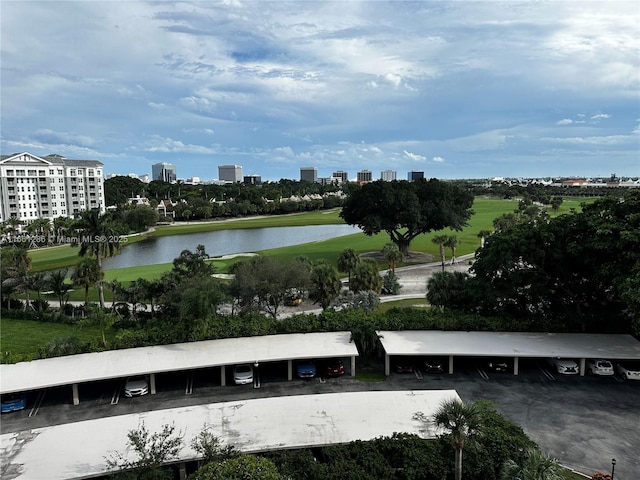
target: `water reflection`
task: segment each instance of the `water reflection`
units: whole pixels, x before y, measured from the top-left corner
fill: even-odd
[[[146,240],[128,245],[116,256],[104,260],[103,265],[105,270],[127,267],[165,263],[169,263],[180,254],[182,250],[188,249],[194,251],[198,244],[204,245],[207,253],[212,257],[237,253],[253,252],[261,250],[303,244],[358,233],[360,229],[347,225],[323,225],[319,226],[277,227],[264,228],[228,230],[159,237],[153,237]]]

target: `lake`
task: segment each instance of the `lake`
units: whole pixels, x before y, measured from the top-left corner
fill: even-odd
[[[203,244],[208,255],[215,257],[231,254],[254,252],[262,250],[309,243],[362,232],[359,228],[348,225],[321,225],[317,226],[274,227],[264,228],[225,230],[200,233],[186,234],[158,237],[152,237],[147,240],[126,245],[118,255],[103,260],[103,270],[108,270],[127,267],[166,263],[171,263],[185,248],[194,252],[198,244]]]

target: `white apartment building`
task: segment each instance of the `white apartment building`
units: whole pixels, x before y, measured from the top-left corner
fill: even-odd
[[[27,224],[38,218],[47,218],[52,220],[60,216],[69,217],[86,210],[97,209],[101,212],[105,212],[103,163],[93,160],[72,160],[56,154],[41,157],[26,152],[0,156],[0,223],[11,217],[16,217]]]
[[[380,175],[381,180],[386,181],[395,181],[397,176],[397,172],[392,170],[385,170],[381,172],[381,177]]]

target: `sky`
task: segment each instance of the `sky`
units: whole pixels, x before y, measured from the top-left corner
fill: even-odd
[[[106,174],[151,174],[151,165],[160,161],[176,164],[178,178],[218,179],[218,165],[241,164],[243,175],[260,175],[263,180],[300,179],[300,167],[316,167],[320,178],[344,169],[352,180],[360,170],[370,170],[376,180],[383,170],[394,170],[401,180],[412,170],[424,171],[427,178],[454,179],[504,177],[634,177],[640,176],[640,2],[634,1],[374,1],[222,1],[192,2],[4,1],[0,2],[1,56],[1,154],[27,152],[43,156],[55,152],[68,158],[101,160]]]

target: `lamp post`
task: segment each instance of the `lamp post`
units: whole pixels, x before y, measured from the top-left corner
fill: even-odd
[[[611,462],[612,466],[611,477],[612,480],[614,479],[614,474],[616,462],[616,460],[614,457]]]

